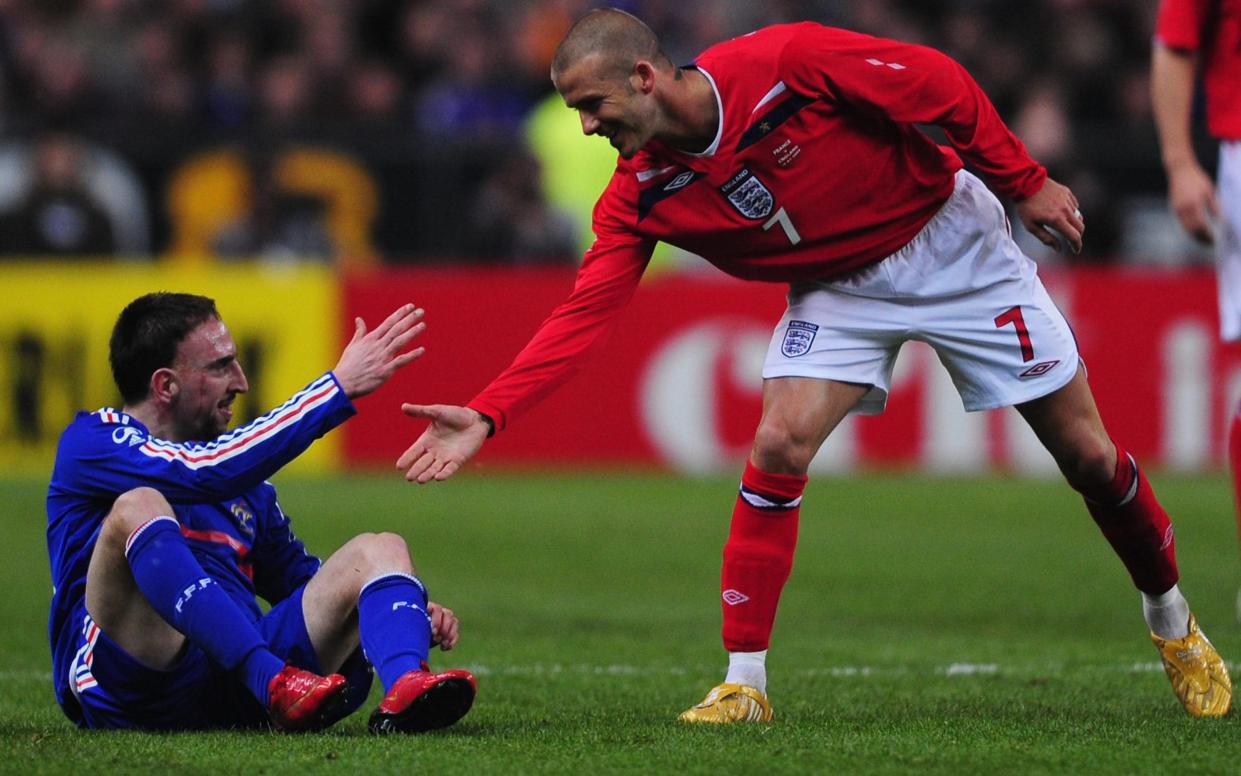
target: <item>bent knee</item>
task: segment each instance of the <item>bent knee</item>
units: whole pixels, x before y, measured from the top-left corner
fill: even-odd
[[[162,516],[175,516],[172,507],[164,496],[159,491],[149,487],[140,487],[128,491],[118,496],[104,522],[104,532],[121,533],[126,537],[135,529],[154,518]]]
[[[1115,478],[1117,463],[1117,452],[1114,444],[1109,438],[1099,439],[1092,438],[1077,445],[1062,455],[1058,463],[1065,477],[1071,486],[1078,491],[1091,492],[1108,485]]]
[[[804,434],[799,434],[785,423],[763,420],[756,432],[752,456],[753,463],[761,470],[773,473],[801,475],[805,473],[816,451],[814,441]]]
[[[355,551],[373,571],[380,573],[390,571],[412,572],[412,563],[407,543],[404,538],[398,534],[390,532],[366,533],[356,536],[351,543]]]

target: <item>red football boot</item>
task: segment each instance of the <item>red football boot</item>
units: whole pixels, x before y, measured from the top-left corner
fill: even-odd
[[[340,718],[339,710],[344,702],[348,687],[345,677],[339,674],[332,674],[325,677],[287,664],[271,681],[268,687],[270,699],[267,710],[274,729],[287,732],[320,730],[329,726]]]
[[[467,670],[455,669],[431,674],[424,662],[422,670],[408,672],[399,678],[370,717],[368,728],[373,733],[417,733],[450,726],[464,716],[471,707],[477,688],[476,680]]]

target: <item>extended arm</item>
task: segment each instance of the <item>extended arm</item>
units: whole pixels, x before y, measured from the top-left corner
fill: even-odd
[[[108,498],[140,486],[156,488],[171,502],[204,502],[235,497],[264,481],[310,446],[313,441],[355,414],[351,399],[367,394],[387,380],[395,371],[422,354],[422,348],[404,354],[402,350],[423,328],[420,310],[408,304],[393,314],[371,333],[359,319],[354,337],[344,350],[335,371],[321,375],[281,405],[257,419],[210,442],[175,443],[151,437],[138,428],[125,413],[104,410],[63,438],[57,458],[59,482],[83,496]]]
[[[1196,58],[1194,53],[1171,48],[1157,41],[1153,47],[1151,76],[1152,108],[1159,137],[1163,164],[1168,180],[1170,205],[1184,228],[1197,239],[1208,244],[1214,241],[1210,218],[1219,216],[1214,184],[1195,156],[1191,138],[1191,104],[1193,95]]]
[[[403,411],[412,417],[430,420],[431,424],[401,456],[395,466],[405,472],[406,479],[420,484],[447,479],[480,449],[488,436],[505,427],[510,417],[536,402],[567,380],[592,350],[602,345],[612,328],[616,316],[633,295],[654,246],[629,233],[622,225],[624,219],[611,213],[609,209],[623,207],[618,190],[627,185],[619,172],[597,206],[595,224],[596,242],[585,257],[570,297],[553,311],[507,369],[496,378],[465,407],[446,405],[403,405]]]

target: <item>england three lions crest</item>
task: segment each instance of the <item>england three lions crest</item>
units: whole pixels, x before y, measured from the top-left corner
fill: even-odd
[[[786,357],[791,358],[801,356],[809,352],[818,330],[819,326],[815,324],[799,320],[791,320],[788,324],[781,348],[781,353]]]
[[[721,191],[732,205],[744,216],[750,219],[759,220],[767,218],[773,210],[774,197],[768,188],[748,169],[742,169],[721,187]]]

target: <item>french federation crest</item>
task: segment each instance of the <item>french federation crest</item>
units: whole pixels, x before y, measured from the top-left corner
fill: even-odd
[[[254,520],[254,515],[242,502],[237,502],[230,506],[230,511],[236,520],[240,531],[252,537],[255,535]]]
[[[721,187],[721,191],[732,205],[745,217],[756,220],[766,219],[772,211],[774,203],[774,197],[770,191],[747,167],[736,174],[725,184]]]
[[[785,356],[791,358],[801,356],[809,351],[817,333],[819,326],[815,324],[799,320],[791,320],[788,324],[780,352]]]

